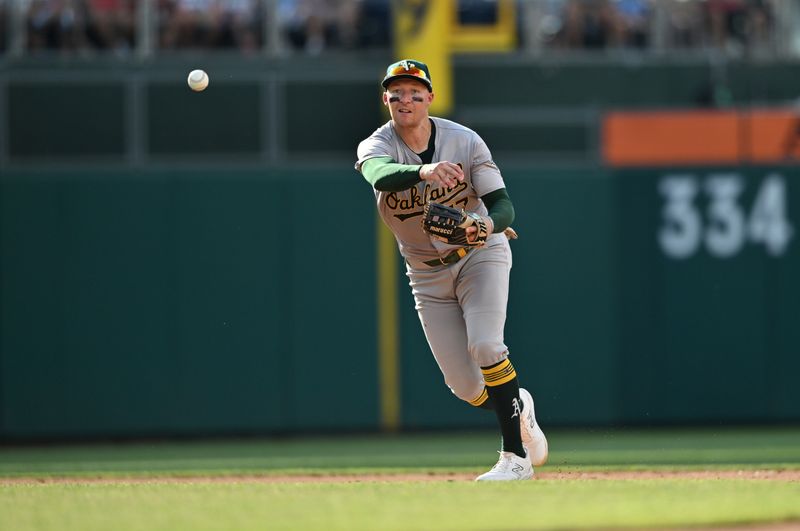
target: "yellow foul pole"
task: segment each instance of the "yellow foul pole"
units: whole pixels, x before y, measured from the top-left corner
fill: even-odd
[[[378,249],[377,258],[377,291],[378,361],[381,427],[384,431],[393,432],[399,430],[401,413],[400,370],[399,357],[398,289],[397,245],[394,237],[378,215],[376,220]]]

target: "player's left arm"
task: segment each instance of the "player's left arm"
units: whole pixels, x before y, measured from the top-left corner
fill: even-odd
[[[487,207],[488,215],[491,218],[493,225],[492,233],[501,233],[513,223],[515,216],[515,211],[512,203],[506,188],[501,188],[481,196],[481,199]]]
[[[487,225],[491,225],[491,233],[502,233],[509,228],[515,217],[515,211],[499,170],[492,157],[489,148],[479,135],[473,134],[471,176],[473,187],[488,210],[488,221]]]
[[[468,226],[460,225],[465,228],[467,239],[470,245],[482,245],[489,233],[503,233],[510,239],[517,239],[517,234],[510,226],[515,217],[514,207],[505,188],[501,188],[480,196],[488,211],[488,216],[480,216],[476,219],[483,221],[473,222]],[[479,216],[475,213],[468,213],[465,221],[470,222],[470,216]]]

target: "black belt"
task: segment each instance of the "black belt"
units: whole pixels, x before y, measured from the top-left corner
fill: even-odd
[[[469,248],[463,247],[458,249],[457,249],[442,258],[439,258],[422,262],[425,264],[432,267],[437,266],[451,264],[458,262],[458,261],[468,254]]]

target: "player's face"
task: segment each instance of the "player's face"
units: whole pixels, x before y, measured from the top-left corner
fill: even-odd
[[[389,84],[383,95],[383,102],[388,107],[393,121],[400,126],[412,126],[417,125],[428,117],[428,109],[433,99],[433,95],[423,83],[409,79],[398,79]]]

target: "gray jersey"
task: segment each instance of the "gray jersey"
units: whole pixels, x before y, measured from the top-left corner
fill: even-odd
[[[488,212],[480,197],[505,187],[500,171],[493,161],[488,147],[478,134],[470,129],[449,120],[431,117],[435,125],[435,150],[432,162],[447,161],[461,165],[465,178],[453,188],[433,188],[428,181],[421,181],[412,188],[399,192],[384,192],[375,190],[378,209],[383,220],[395,235],[402,255],[406,258],[422,261],[443,257],[457,247],[435,240],[421,229],[422,207],[430,200],[458,207],[486,216]],[[423,163],[419,156],[407,146],[389,121],[360,143],[357,151],[358,161],[355,166],[358,171],[366,160],[379,157],[390,157],[398,163],[416,165]]]

